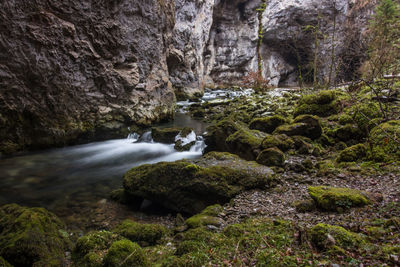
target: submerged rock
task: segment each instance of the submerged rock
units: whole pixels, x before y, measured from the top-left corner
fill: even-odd
[[[337,211],[354,207],[359,207],[364,206],[371,203],[369,197],[363,192],[358,190],[346,188],[339,188],[323,186],[318,186],[316,187],[309,187],[308,190],[309,194],[316,203],[318,207],[324,210],[333,211]]]
[[[42,208],[28,208],[20,206],[16,204],[8,204],[0,208],[0,255],[10,263],[16,266],[62,266],[65,261],[65,252],[69,250],[71,246],[64,224],[53,214]]]
[[[141,197],[152,201],[167,208],[180,212],[184,212],[192,214],[198,213],[206,207],[213,204],[223,204],[242,191],[255,188],[269,188],[273,183],[271,176],[273,172],[268,168],[253,162],[247,162],[234,155],[227,153],[220,153],[214,152],[207,155],[200,159],[192,161],[183,160],[174,162],[163,162],[151,165],[143,165],[132,169],[124,175],[124,188],[129,194]]]

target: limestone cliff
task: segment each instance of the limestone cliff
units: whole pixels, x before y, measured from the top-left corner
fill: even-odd
[[[44,1],[7,0],[0,3],[0,150],[9,151],[27,148],[37,148],[121,136],[126,132],[129,125],[147,125],[153,122],[171,118],[174,107],[174,96],[169,78],[165,54],[172,40],[172,31],[175,19],[173,2],[161,0],[138,0],[96,1],[86,0]]]

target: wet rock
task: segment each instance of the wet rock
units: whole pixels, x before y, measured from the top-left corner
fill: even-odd
[[[171,144],[175,142],[175,137],[179,134],[182,129],[183,128],[177,128],[173,127],[175,128],[152,128],[152,137],[155,142],[165,143],[167,144]]]
[[[176,137],[175,140],[175,144],[174,148],[178,151],[187,151],[196,143],[197,137],[193,129],[188,127],[186,127],[182,129]]]
[[[60,266],[65,263],[65,252],[69,250],[71,246],[64,224],[53,214],[42,208],[28,208],[13,204],[10,204],[0,207],[0,255],[11,264],[17,266],[30,266],[34,265],[41,266],[57,265]]]
[[[243,191],[253,188],[266,188],[273,185],[272,172],[269,168],[265,167],[254,162],[247,162],[234,155],[227,153],[219,153],[216,152],[208,154],[199,160],[189,161],[185,160],[173,162],[164,162],[151,165],[144,165],[134,168],[126,173],[124,177],[124,189],[130,194],[150,200],[172,210],[194,214],[198,213],[206,207],[213,204],[222,204],[228,201],[234,196]]]

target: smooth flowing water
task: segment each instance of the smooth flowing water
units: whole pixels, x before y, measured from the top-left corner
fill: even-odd
[[[173,122],[160,125],[161,127],[178,126],[186,126],[194,128],[198,135],[196,144],[187,152],[177,152],[174,148],[174,144],[168,144],[154,143],[151,138],[151,133],[147,132],[142,135],[132,134],[126,139],[103,141],[82,145],[44,151],[0,160],[0,204],[13,203],[30,206],[38,206],[45,207],[56,212],[66,207],[75,201],[84,202],[97,201],[108,196],[112,190],[121,186],[123,174],[131,168],[143,164],[165,161],[174,161],[185,158],[187,159],[201,157],[204,144],[200,135],[205,131],[206,124],[196,120],[185,114],[177,113]]]

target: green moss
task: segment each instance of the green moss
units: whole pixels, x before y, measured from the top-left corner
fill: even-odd
[[[270,166],[283,166],[286,158],[285,159],[285,154],[277,148],[269,148],[264,150],[259,154],[257,158],[257,162],[263,165]]]
[[[98,255],[98,252],[108,249],[113,242],[120,239],[118,235],[108,231],[93,231],[95,232],[90,232],[84,236],[80,237],[77,241],[72,255],[75,263],[79,265],[81,260],[89,253],[94,253]]]
[[[312,139],[316,139],[320,137],[322,133],[322,129],[319,117],[308,115],[302,115],[297,117],[296,118],[293,124],[279,126],[274,132],[274,134],[285,134],[289,136],[296,136],[296,135],[308,137]]]
[[[358,144],[347,148],[340,152],[340,153],[337,159],[335,160],[338,162],[354,162],[362,160],[366,156],[367,152],[367,149],[365,145],[363,144]]]
[[[354,122],[352,117],[350,115],[346,114],[341,114],[338,119],[338,120],[341,125],[352,124]]]
[[[175,137],[181,132],[182,128],[152,128],[152,137],[155,142],[165,143],[170,144],[175,142]]]
[[[205,142],[207,146],[205,152],[216,151],[230,151],[225,141],[231,135],[240,130],[243,126],[238,123],[233,121],[230,119],[225,119],[207,128],[207,132],[205,135]]]
[[[316,94],[308,95],[304,96],[300,100],[298,105],[295,109],[294,116],[297,116],[303,114],[317,115],[322,117],[326,117],[330,115],[338,113],[338,105],[336,99],[336,92],[331,90],[329,91],[322,91]]]
[[[175,255],[182,256],[182,255],[194,252],[196,252],[205,248],[205,244],[202,242],[190,240],[185,240],[187,241],[183,241],[178,244],[176,250]]]
[[[207,243],[208,242],[212,239],[212,232],[208,231],[205,227],[197,227],[199,228],[190,229],[187,231],[183,233],[177,235],[176,238],[179,240],[186,241],[190,240],[192,241],[203,242]]]
[[[242,158],[248,160],[255,160],[257,156],[257,150],[260,146],[265,136],[266,135],[256,130],[251,130],[241,129],[228,137],[226,140],[226,143],[230,152],[238,155]]]
[[[326,250],[335,246],[345,249],[352,249],[355,247],[357,247],[365,241],[357,234],[350,232],[343,228],[338,226],[334,226],[326,224],[320,223],[310,229],[309,234],[310,232],[311,241],[318,249],[322,250]]]
[[[219,161],[217,165],[206,167],[200,166],[187,161],[167,162],[163,162],[151,165],[144,165],[134,168],[125,174],[124,179],[124,188],[129,194],[145,198],[176,211],[194,214],[199,212],[209,205],[218,203],[221,204],[230,200],[231,198],[244,190],[268,186],[272,180],[268,178],[268,170],[266,170],[260,165],[254,163],[248,163],[236,157],[234,160]],[[204,159],[205,165],[209,165],[209,157]],[[253,167],[250,171],[249,164]]]
[[[346,124],[345,126],[335,129],[333,134],[334,134],[335,137],[341,141],[359,140],[364,137],[366,136],[366,132],[361,131],[360,128],[355,125],[350,124]]]
[[[285,119],[281,116],[277,115],[275,115],[271,117],[257,118],[251,121],[249,127],[250,129],[257,130],[267,133],[271,133],[279,126],[285,123]]]
[[[208,207],[205,209],[199,214],[193,216],[186,220],[186,224],[191,228],[195,228],[208,225],[211,225],[219,227],[222,224],[222,220],[220,218],[216,217],[222,210],[222,206],[217,204]]]
[[[358,190],[346,188],[340,188],[321,186],[316,187],[309,187],[308,191],[310,195],[316,203],[318,207],[325,210],[334,211],[339,211],[343,209],[347,209],[353,207],[358,207],[366,205],[371,203],[368,197],[362,192]]]
[[[100,255],[103,253],[88,252],[90,253],[87,253],[81,261],[80,260],[79,266],[90,267],[102,267],[103,265],[102,263],[103,259],[103,255]]]
[[[371,132],[370,136],[370,140],[373,146],[373,154],[383,153],[390,158],[384,158],[384,160],[391,161],[396,160],[400,160],[400,120],[393,120],[381,124],[375,127]]]
[[[141,244],[142,246],[149,245],[154,245],[162,239],[168,232],[167,228],[161,225],[155,224],[143,224],[135,222],[131,220],[126,220],[114,228],[113,232],[117,233],[126,238],[134,242]]]
[[[64,260],[65,252],[70,249],[71,244],[67,236],[65,236],[65,225],[53,214],[42,208],[28,208],[13,204],[1,206],[0,211],[0,255],[9,262],[14,265],[21,266],[30,266],[39,262],[42,264],[52,266],[59,264]]]
[[[117,241],[112,244],[104,258],[104,266],[114,267],[121,266],[121,267],[142,266],[151,266],[144,252],[139,245],[129,240],[125,239],[123,240]]]
[[[279,148],[282,151],[286,151],[294,147],[294,142],[291,138],[284,134],[280,134],[278,135],[267,135],[262,142],[261,147],[265,149],[275,147]]]
[[[371,126],[371,121],[374,119],[383,117],[378,104],[374,102],[370,101],[367,103],[363,103],[352,106],[347,112],[353,119],[361,130],[364,132],[368,132]]]

